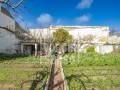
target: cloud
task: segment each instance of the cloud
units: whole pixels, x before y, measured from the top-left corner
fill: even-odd
[[[83,9],[90,8],[91,4],[92,6],[93,0],[83,0],[77,5],[77,9]]]
[[[52,23],[53,22],[53,18],[50,14],[46,13],[44,13],[40,15],[37,19],[38,23],[42,26],[46,26]]]
[[[83,23],[88,22],[92,19],[91,18],[89,15],[83,15],[79,17],[78,16],[75,20],[79,23]]]

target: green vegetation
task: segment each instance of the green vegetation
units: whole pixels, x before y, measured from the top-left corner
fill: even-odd
[[[63,61],[63,65],[65,62],[65,65],[74,66],[92,66],[90,65],[95,66],[103,66],[108,65],[106,66],[110,65],[109,66],[113,65],[111,66],[115,65],[113,66],[119,65],[120,67],[120,56],[111,54],[103,54],[105,55],[94,53],[79,53],[81,54],[74,53],[70,53],[72,54],[68,54],[64,56]]]
[[[110,54],[100,55],[102,54],[90,53],[83,53],[79,54],[75,53],[71,53],[64,56],[62,62],[66,79],[67,79],[67,83],[69,88],[69,90],[119,90],[120,88],[120,56]]]
[[[50,65],[50,60],[45,57],[41,57],[27,56],[21,55],[23,56],[18,56],[14,55],[12,56],[6,55],[8,56],[2,55],[0,55],[0,88],[4,90],[4,89],[7,90],[30,90],[37,89],[44,90],[45,85],[48,78],[48,76],[50,71],[51,63]]]
[[[57,44],[64,44],[65,43],[70,44],[71,43],[73,39],[71,35],[68,34],[70,33],[62,28],[59,29],[55,32],[53,34],[53,42]]]
[[[37,57],[33,56],[21,55],[6,55],[2,54],[4,55],[0,55],[0,63],[11,64],[15,64],[26,63],[30,63],[28,64],[33,63],[43,63],[44,61],[44,63],[48,62],[48,58],[46,57]]]
[[[87,48],[86,52],[89,53],[95,53],[95,47],[93,46],[91,46]]]
[[[70,35],[68,31],[62,28],[60,28],[56,30],[57,31],[53,33],[53,43],[57,45],[59,45],[58,52],[60,51],[62,55],[63,54],[65,53],[64,50],[63,44],[64,46],[64,44],[68,45],[72,43],[73,39],[72,35]]]

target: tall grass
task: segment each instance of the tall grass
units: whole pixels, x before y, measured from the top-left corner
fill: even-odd
[[[42,63],[47,62],[50,60],[46,57],[39,57],[24,55],[8,55],[0,54],[0,65],[1,63],[8,64],[15,64],[26,63],[30,63],[28,64],[33,63]]]
[[[38,57],[22,55],[7,55],[1,54],[0,57],[0,90],[30,90],[31,87],[32,89],[35,83],[38,86],[34,87],[36,90],[44,90],[45,85],[47,81],[48,76],[50,72],[51,63],[49,59],[46,57]],[[8,86],[12,85],[12,87],[10,87]],[[37,82],[39,83],[36,83]]]
[[[111,54],[105,54],[103,55],[95,53],[69,53],[64,56],[62,61],[65,75],[67,82],[67,83],[69,90],[120,90],[120,56]]]
[[[99,66],[97,65],[101,66],[105,66],[109,65],[107,66],[114,65],[120,65],[120,56],[111,54],[106,54],[102,55],[104,54],[90,53],[70,53],[72,54],[68,54],[63,57],[63,64],[70,65],[79,66],[77,65],[84,66],[92,66],[90,65],[95,66]]]

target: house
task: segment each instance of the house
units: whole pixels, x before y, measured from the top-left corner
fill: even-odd
[[[47,28],[37,29],[30,29],[29,32],[31,36],[34,37],[32,41],[32,37],[31,39],[29,42],[29,40],[22,42],[21,46],[22,45],[21,51],[26,51],[26,53],[31,54],[35,54],[35,52],[39,52],[40,50],[43,46],[43,43],[45,47],[49,47],[49,43],[52,37],[52,33],[56,31],[57,29],[62,28],[68,31],[70,35],[71,34],[73,37],[74,41],[79,41],[78,40],[79,38],[83,38],[89,35],[96,37],[92,40],[92,42],[91,43],[96,45],[97,44],[102,44],[102,45],[108,42],[109,32],[109,27],[97,26],[51,26]],[[86,47],[87,45],[88,47],[88,43],[84,43],[84,45],[82,47],[83,51]],[[75,44],[75,42],[71,45],[74,46]],[[81,48],[77,49],[80,51]],[[47,50],[48,52],[48,49]]]
[[[101,26],[51,26],[50,28],[51,32],[55,32],[57,29],[62,28],[68,31],[71,36],[72,34],[74,41],[73,45],[72,43],[72,48],[74,48],[74,51],[85,52],[87,51],[85,50],[89,47],[94,45],[95,47],[96,52],[100,53],[101,51],[101,49],[99,49],[99,46],[103,45],[102,46],[107,43],[108,43],[109,33],[109,27]],[[106,49],[104,49],[106,53],[111,52],[112,49],[110,50],[111,47],[106,47]],[[92,40],[89,39],[91,38]],[[83,45],[80,45],[81,44]]]
[[[50,28],[51,32],[55,32],[57,29],[62,28],[68,31],[70,35],[71,34],[72,35],[74,40],[78,40],[79,38],[83,38],[89,35],[96,37],[95,38],[93,42],[94,43],[106,43],[107,41],[108,36],[109,38],[109,27],[99,26],[51,26]],[[103,42],[101,40],[103,37],[107,39]]]
[[[116,53],[120,53],[120,37],[116,35],[109,35],[108,42],[103,45],[100,44],[96,46],[96,52],[104,54],[107,53],[112,53],[110,52]]]
[[[20,29],[21,31],[21,29],[18,24],[11,15],[5,8],[1,6],[1,3],[0,6],[0,53],[13,54],[18,53],[20,51],[19,44],[20,43],[20,39],[18,39],[16,35],[16,31]]]
[[[42,50],[42,53],[43,51],[45,55],[45,51],[44,48],[45,46],[47,50],[48,48],[48,47],[51,36],[49,28],[44,28],[40,29],[29,29],[28,35],[30,35],[28,37],[30,38],[28,38],[24,41],[21,42],[21,52],[25,53],[26,54],[31,54],[35,55],[35,52],[40,54]]]

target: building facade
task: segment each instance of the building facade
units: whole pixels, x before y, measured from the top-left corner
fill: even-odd
[[[18,44],[20,40],[16,37],[15,33],[16,29],[16,22],[12,17],[10,14],[5,8],[1,7],[1,4],[0,7],[0,53],[14,54],[18,52],[18,47],[19,49]]]
[[[40,29],[30,29],[29,31],[30,35],[32,35],[36,40],[37,41],[28,42],[24,42],[23,41],[21,50],[24,51],[25,51],[30,54],[31,53],[32,55],[34,51],[34,53],[36,52],[40,52],[40,49],[42,49],[41,44],[43,47],[42,43],[43,45],[43,42],[45,47],[47,43],[49,48],[49,41],[51,40],[53,32],[57,32],[55,31],[58,30],[60,28],[62,28],[68,31],[71,36],[72,34],[72,36],[74,40],[75,41],[77,40],[77,42],[79,38],[83,38],[89,35],[96,37],[92,40],[91,44],[92,42],[94,45],[103,44],[107,43],[108,41],[107,42],[109,35],[109,27],[95,26],[49,26],[51,27]],[[87,48],[88,44],[86,42],[82,47],[82,51],[86,49],[84,48]],[[73,47],[71,48],[75,48],[75,42],[72,45]],[[80,46],[78,50],[81,51],[81,47]],[[99,50],[97,49],[96,49],[97,51]],[[47,50],[48,52],[48,49]]]
[[[51,26],[50,28],[51,32],[55,32],[57,29],[62,28],[68,31],[70,35],[72,35],[74,40],[78,40],[79,38],[83,38],[89,35],[94,36],[95,40],[94,38],[93,43],[105,43],[107,42],[109,35],[109,27],[99,26]],[[104,40],[104,42],[101,40],[103,38],[107,40]]]

